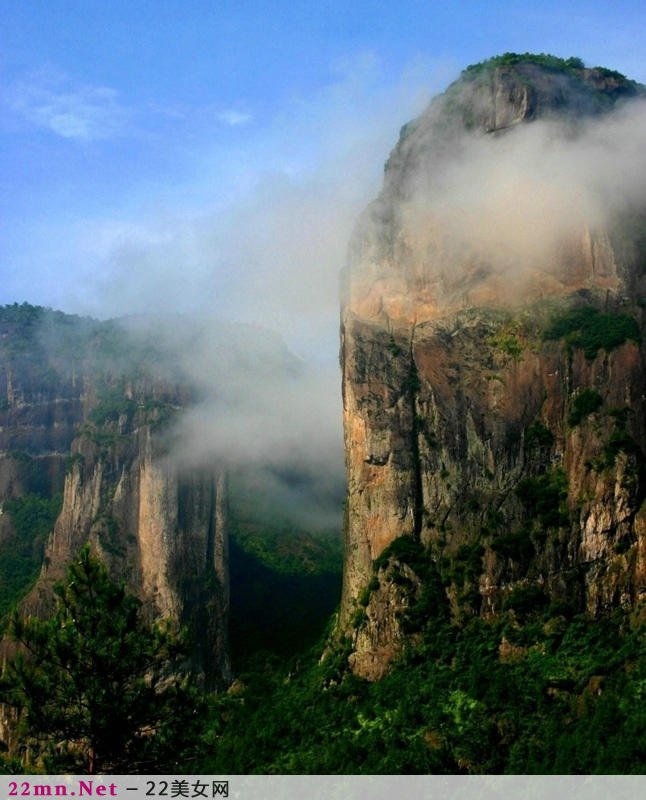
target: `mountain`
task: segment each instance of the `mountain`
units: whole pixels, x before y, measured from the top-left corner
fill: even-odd
[[[0,525],[0,619],[18,602],[22,612],[46,617],[52,606],[52,588],[86,542],[111,573],[143,601],[148,618],[169,618],[188,628],[192,656],[186,668],[209,689],[229,685],[233,670],[259,650],[288,654],[317,638],[339,599],[341,558],[338,530],[329,529],[329,509],[343,500],[334,482],[317,484],[305,469],[292,473],[282,454],[270,465],[250,462],[210,443],[218,413],[230,424],[234,405],[238,421],[244,421],[246,395],[258,381],[268,388],[300,378],[299,364],[277,336],[266,330],[196,317],[132,318],[102,322],[25,304],[0,307]],[[200,439],[200,456],[191,459],[190,436]],[[13,652],[9,641],[4,641],[5,654]]]
[[[6,396],[0,423],[4,444],[0,466],[0,557],[5,608],[27,593],[21,608],[45,613],[50,584],[70,552],[87,538],[117,576],[123,573],[152,615],[171,613],[191,626],[195,648],[192,669],[207,690],[225,685],[231,660],[237,677],[226,691],[209,692],[208,712],[186,774],[640,773],[646,763],[644,595],[646,591],[644,373],[643,336],[646,289],[644,88],[608,69],[588,69],[577,59],[507,54],[468,68],[418,119],[405,126],[386,166],[383,190],[358,221],[343,278],[341,353],[348,488],[340,611],[325,624],[337,594],[339,553],[324,526],[333,516],[311,511],[337,493],[335,481],[319,481],[327,460],[284,459],[282,418],[271,415],[301,367],[265,332],[163,321],[133,335],[118,324],[75,319],[27,306],[5,308],[0,315]],[[248,460],[222,464],[213,442],[242,442]],[[220,344],[219,367],[199,346],[208,335]],[[231,657],[222,643],[229,608]],[[7,584],[10,564],[20,565],[20,581]],[[270,381],[279,372],[290,378],[278,392]],[[225,593],[227,534],[230,596]]]
[[[165,617],[187,626],[194,643],[190,669],[210,685],[221,685],[230,679],[228,640],[228,552],[226,475],[217,464],[201,469],[180,469],[169,459],[169,425],[192,401],[193,389],[182,381],[178,366],[150,340],[130,334],[122,325],[71,316],[38,307],[16,304],[0,309],[0,390],[3,396],[0,453],[2,612],[19,600],[22,613],[46,615],[52,607],[52,585],[65,577],[67,565],[87,542],[113,575],[142,600],[149,618]]]
[[[644,406],[643,309],[646,304],[644,88],[606,68],[587,69],[579,59],[509,53],[467,69],[418,119],[404,126],[387,163],[382,192],[358,220],[343,278],[341,354],[348,495],[344,528],[344,574],[341,607],[322,642],[284,664],[249,662],[228,694],[218,697],[215,744],[203,753],[202,772],[324,774],[643,773],[646,755],[643,687],[646,676],[644,488]]]
[[[616,191],[624,166],[624,140],[640,129],[634,118],[643,119],[644,88],[610,70],[585,68],[578,59],[508,54],[469,68],[415,120],[405,126],[386,166],[383,190],[357,224],[344,277],[341,341],[348,498],[340,630],[352,636],[350,663],[356,674],[374,680],[383,676],[407,645],[402,616],[425,600],[430,580],[442,585],[454,622],[549,607],[600,616],[616,608],[632,610],[646,594],[645,419],[644,307],[646,303],[646,197],[629,188],[619,202]]]

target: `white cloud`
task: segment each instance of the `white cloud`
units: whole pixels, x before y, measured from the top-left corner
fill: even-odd
[[[128,114],[118,98],[118,92],[110,87],[76,84],[64,73],[48,71],[34,74],[28,78],[16,83],[4,93],[4,103],[16,114],[31,124],[67,139],[86,141],[111,138],[123,132]]]
[[[206,186],[209,202],[192,208],[188,202],[151,202],[146,213],[82,220],[68,240],[89,267],[77,284],[83,287],[90,307],[77,309],[107,315],[138,313],[205,315],[204,329],[182,351],[181,363],[199,389],[200,403],[183,418],[173,453],[179,459],[200,464],[217,459],[236,467],[256,467],[276,495],[292,505],[315,507],[320,522],[339,517],[338,488],[344,484],[338,353],[338,274],[345,261],[347,243],[359,210],[378,192],[383,162],[403,120],[419,108],[418,86],[395,80],[384,88],[373,59],[362,57],[336,72],[334,81],[305,97],[292,97],[272,115],[266,113],[246,138],[228,136],[209,144],[198,179],[200,195]],[[279,331],[291,351],[304,360],[296,370],[273,369],[275,359],[261,347],[273,340],[266,329],[241,342],[241,329],[227,335],[213,317]],[[293,475],[307,478],[307,502],[295,503]],[[220,109],[210,107],[199,118],[211,129]],[[178,324],[169,324],[169,341],[179,343]],[[222,124],[235,124],[238,117],[232,115]]]
[[[223,111],[218,115],[218,119],[223,123],[230,126],[237,126],[244,125],[250,122],[253,118],[251,114],[232,109],[228,109]]]

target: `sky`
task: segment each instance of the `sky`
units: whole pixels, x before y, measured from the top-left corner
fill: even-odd
[[[338,274],[356,215],[379,189],[384,163],[402,124],[415,115],[467,65],[505,51],[531,51],[580,56],[588,65],[603,64],[646,83],[646,6],[635,2],[577,2],[406,2],[309,1],[103,0],[0,0],[0,302],[26,301],[104,317],[138,312],[206,310],[225,319],[259,323],[278,330],[297,354],[308,359],[336,358]]]

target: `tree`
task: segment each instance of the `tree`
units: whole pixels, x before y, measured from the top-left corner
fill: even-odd
[[[201,701],[197,691],[177,676],[177,668],[187,651],[181,636],[173,634],[169,625],[149,624],[142,618],[140,601],[111,580],[105,567],[90,555],[87,546],[69,567],[66,584],[56,585],[56,609],[50,620],[24,619],[15,613],[10,627],[13,638],[22,645],[21,652],[6,668],[0,682],[0,701],[16,709],[18,716],[16,732],[27,763],[53,771],[100,772],[163,772],[180,763],[185,766],[188,752],[199,737]]]

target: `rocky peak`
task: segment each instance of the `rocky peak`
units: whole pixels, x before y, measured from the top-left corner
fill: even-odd
[[[612,111],[620,101],[645,95],[646,88],[617,72],[600,67],[585,68],[578,58],[562,59],[551,56],[509,53],[466,68],[458,79],[442,94],[433,99],[426,111],[418,118],[403,126],[399,140],[386,165],[386,190],[392,185],[406,183],[406,175],[399,170],[418,166],[420,156],[426,159],[447,154],[447,148],[456,147],[464,132],[492,134],[523,122],[550,119],[573,122]]]
[[[642,504],[646,496],[644,471],[646,374],[643,352],[645,198],[636,193],[624,207],[610,204],[617,179],[611,169],[602,174],[603,154],[618,151],[604,124],[623,124],[630,100],[643,98],[644,88],[608,69],[586,69],[578,59],[507,54],[469,68],[416,120],[406,125],[387,163],[383,191],[362,215],[351,243],[345,275],[341,335],[348,500],[341,628],[353,638],[352,669],[370,679],[380,677],[405,644],[402,618],[427,614],[428,585],[440,586],[456,620],[560,604],[598,616],[618,606],[630,610],[646,593],[646,541]],[[408,558],[401,541],[415,544],[415,559]]]
[[[594,288],[619,292],[626,276],[619,275],[610,240],[613,231],[597,208],[605,202],[591,176],[597,143],[586,139],[589,124],[615,116],[629,100],[644,98],[645,88],[618,73],[600,68],[586,69],[578,59],[508,54],[469,68],[415,120],[403,127],[398,143],[387,160],[383,190],[360,218],[350,246],[349,266],[344,279],[344,306],[362,317],[406,325],[482,304],[514,304],[520,296],[534,299]],[[579,141],[591,150],[589,167],[571,156]],[[568,183],[567,170],[577,172]]]

